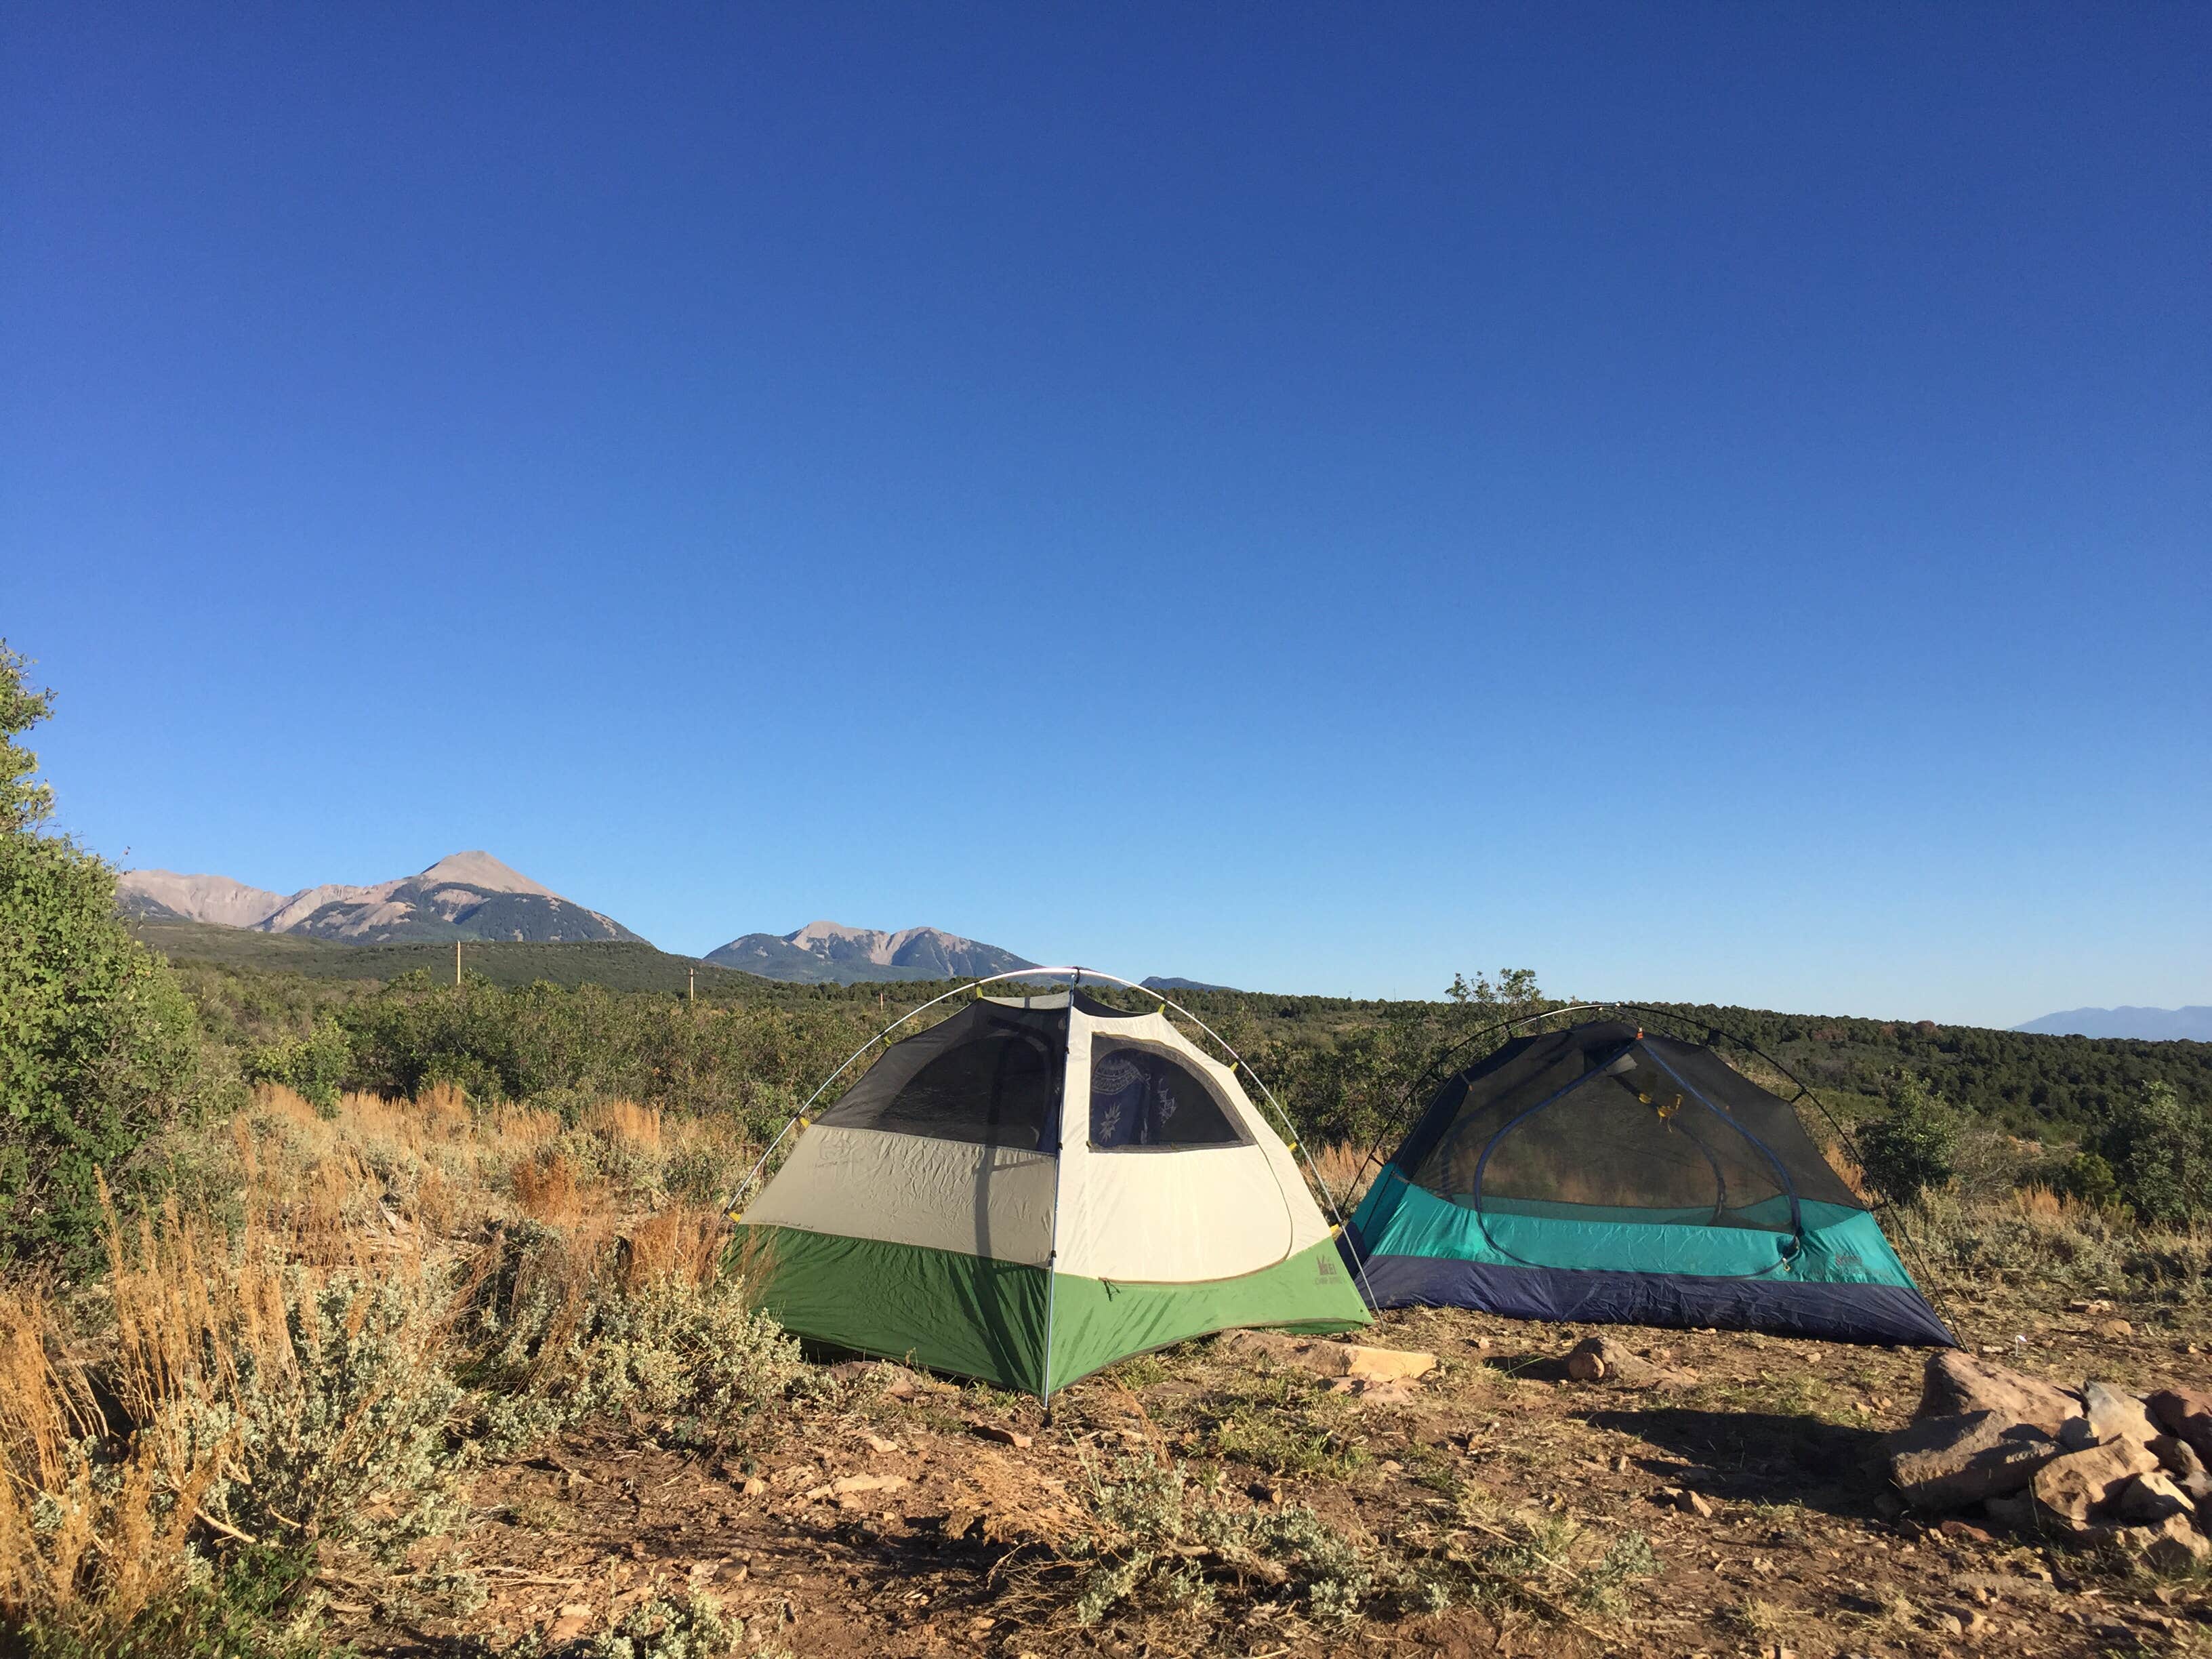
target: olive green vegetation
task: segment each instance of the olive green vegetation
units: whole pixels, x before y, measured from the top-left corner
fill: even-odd
[[[174,961],[203,962],[234,969],[291,974],[310,978],[389,981],[416,971],[450,978],[455,957],[452,943],[441,941],[359,945],[195,922],[140,921],[131,924],[135,936]],[[463,944],[464,970],[510,990],[541,981],[568,987],[589,983],[619,991],[687,992],[695,979],[700,995],[738,994],[771,983],[633,941],[560,943],[470,940]]]
[[[1917,1077],[1899,1079],[1888,1111],[1863,1127],[1855,1139],[1864,1172],[1879,1190],[1899,1200],[1909,1200],[1948,1182],[1954,1176],[1960,1126],[1957,1113]]]
[[[388,981],[268,972],[181,957],[177,965],[211,1036],[236,1054],[245,1077],[284,1082],[319,1102],[348,1087],[408,1094],[444,1082],[481,1099],[530,1100],[566,1109],[613,1093],[678,1109],[728,1113],[749,1133],[764,1133],[884,1022],[952,987],[790,985],[734,974],[700,981],[699,997],[544,981],[506,989],[471,965],[459,987],[420,969]],[[2212,1095],[2212,1044],[2131,1042],[1780,1015],[1763,1011],[1676,1006],[1638,1017],[1686,1036],[1739,1033],[1798,1076],[1814,1082],[1880,1191],[1901,1200],[1947,1182],[1960,1134],[2020,1133],[2055,1146],[2039,1178],[2095,1201],[2126,1202],[2147,1217],[2177,1218],[2212,1211],[2212,1181],[2189,1146]],[[1250,1062],[1310,1140],[1389,1147],[1405,1131],[1441,1072],[1494,1048],[1503,1023],[1559,1008],[1524,969],[1455,983],[1440,1001],[1379,1001],[1186,990],[1176,999]],[[469,962],[508,951],[559,954],[638,950],[634,945],[472,945]],[[1133,1008],[1156,1006],[1144,993],[1103,987],[1096,994]],[[1725,1042],[1756,1075],[1788,1091],[1783,1078]]]
[[[82,1261],[96,1241],[100,1180],[128,1188],[141,1174],[134,1156],[157,1128],[201,1097],[200,1044],[191,1006],[163,960],[133,940],[115,912],[115,871],[66,837],[44,833],[53,806],[51,790],[36,778],[36,754],[15,740],[51,714],[52,696],[26,683],[24,659],[0,641],[0,1260],[42,1255]]]
[[[1883,1115],[1894,1107],[1901,1079],[1916,1079],[1971,1122],[2042,1140],[2094,1142],[2156,1083],[2168,1084],[2184,1102],[2212,1099],[2212,1044],[2087,1038],[1705,1005],[1654,1004],[1675,1034],[1698,1038],[1712,1030],[1754,1046],[1807,1084],[1844,1124]],[[1476,1057],[1489,1046],[1479,1036],[1503,1020],[1563,1005],[1540,994],[1532,973],[1523,969],[1454,984],[1442,1000],[1378,1000],[1197,989],[1177,990],[1174,997],[1254,1061],[1313,1139],[1369,1143],[1403,1133],[1413,1108],[1407,1092],[1452,1044]],[[451,976],[452,951],[446,945],[350,946],[191,924],[143,924],[138,932],[208,986],[207,969],[226,969],[240,981],[319,979],[333,1001],[372,994],[360,981],[386,981],[418,969],[429,981]],[[678,995],[688,990],[693,960],[632,944],[514,944],[468,945],[465,971],[492,985],[516,990],[533,982]],[[951,988],[945,984],[792,985],[696,963],[700,1000],[818,1011],[865,1036],[866,1017],[881,1009],[885,1020]],[[1109,988],[1097,994],[1133,1007],[1155,1006],[1140,994]],[[294,989],[284,999],[313,1000]]]

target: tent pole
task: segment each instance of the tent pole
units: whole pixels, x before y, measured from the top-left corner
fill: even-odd
[[[1054,1164],[1053,1212],[1047,1263],[1047,1304],[1040,1399],[1044,1426],[1052,1426],[1051,1376],[1056,1293],[1057,1237],[1064,1176],[1068,1070],[1072,1067],[1073,1024],[1075,1014],[1075,988],[1079,984],[1082,970],[1078,967],[1071,981],[1068,1000],[1070,1042],[1067,1057],[1064,1060],[1060,1117],[1054,1150]]]

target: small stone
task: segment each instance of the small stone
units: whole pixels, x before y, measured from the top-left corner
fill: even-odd
[[[2100,1337],[2116,1340],[2132,1337],[2135,1333],[2133,1325],[2124,1318],[2109,1317],[2097,1321],[2093,1328],[2094,1334]]]
[[[868,1492],[896,1491],[910,1484],[908,1477],[895,1474],[867,1474],[842,1477],[832,1481],[828,1489],[830,1494],[840,1497]]]
[[[1346,1376],[1372,1382],[1409,1380],[1419,1377],[1435,1369],[1437,1362],[1433,1354],[1407,1351],[1396,1351],[1346,1344],[1338,1345],[1346,1350]]]
[[[884,1395],[893,1399],[909,1400],[924,1392],[950,1392],[953,1385],[916,1373],[903,1366],[884,1361],[855,1360],[839,1363],[828,1368],[830,1376],[841,1382],[854,1382],[879,1380]]]
[[[769,1489],[769,1482],[759,1475],[745,1479],[741,1488],[742,1496],[755,1497],[763,1495]]]
[[[978,1423],[971,1425],[972,1431],[981,1439],[1018,1449],[1029,1449],[1033,1443],[1033,1437],[1026,1433],[1000,1425]]]
[[[1566,1358],[1566,1370],[1571,1378],[1583,1382],[1617,1382],[1634,1388],[1666,1384],[1686,1385],[1695,1381],[1693,1374],[1641,1358],[1615,1340],[1595,1335],[1578,1343]]]
[[[2069,1313],[2082,1315],[2094,1315],[2109,1314],[2114,1310],[2114,1305],[2110,1300],[2099,1299],[2076,1299],[2068,1302],[2067,1310]]]
[[[2057,1437],[2059,1444],[2068,1452],[2084,1449],[2099,1443],[2099,1437],[2087,1416],[2069,1417],[2060,1425]]]
[[[575,1641],[589,1632],[596,1622],[595,1610],[588,1604],[567,1604],[559,1607],[556,1618],[546,1631],[546,1639],[550,1643],[562,1644]]]
[[[1240,1328],[1222,1334],[1218,1342],[1224,1352],[1257,1353],[1279,1363],[1293,1365],[1325,1377],[1350,1377],[1379,1381],[1420,1376],[1433,1370],[1437,1363],[1432,1353],[1396,1350]]]
[[[897,1443],[872,1433],[868,1433],[863,1436],[865,1443],[872,1451],[879,1454],[891,1454],[900,1452],[902,1449]]]

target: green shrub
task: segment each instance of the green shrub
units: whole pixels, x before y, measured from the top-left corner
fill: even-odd
[[[2113,1208],[2123,1200],[2118,1176],[2110,1162],[2095,1152],[2076,1153],[2059,1171],[2057,1185],[2059,1190],[2100,1210]]]
[[[1342,1630],[1361,1620],[1376,1586],[1376,1571],[1368,1553],[1301,1505],[1265,1510],[1222,1506],[1190,1495],[1183,1468],[1129,1458],[1108,1475],[1091,1469],[1087,1496],[1097,1528],[1072,1543],[1068,1556],[1091,1564],[1074,1604],[1077,1622],[1091,1626],[1116,1610],[1204,1609],[1215,1602],[1214,1579],[1264,1583],[1317,1624]]]
[[[194,1013],[164,963],[132,939],[115,911],[113,869],[68,839],[40,833],[52,806],[50,789],[34,781],[35,755],[13,740],[48,714],[52,696],[25,687],[22,659],[0,643],[0,1259],[58,1255],[78,1267],[89,1262],[99,1235],[99,1182],[127,1182],[140,1172],[131,1158],[146,1140],[195,1096],[200,1079],[198,1035]]]
[[[2119,1194],[2143,1221],[2157,1225],[2184,1226],[2212,1214],[2212,1115],[2202,1103],[2184,1103],[2172,1084],[2158,1080],[2115,1107],[2112,1125],[2102,1139],[2101,1152],[2113,1171]]]
[[[344,1273],[316,1284],[297,1268],[284,1274],[286,1333],[274,1352],[240,1348],[234,1401],[208,1401],[191,1432],[205,1443],[234,1433],[238,1449],[227,1474],[203,1498],[202,1511],[254,1538],[301,1538],[354,1543],[390,1563],[418,1540],[443,1534],[460,1517],[467,1461],[450,1449],[447,1426],[465,1396],[446,1368],[442,1286],[428,1276],[366,1280]]]
[[[353,1069],[352,1046],[345,1030],[328,1015],[318,1018],[307,1035],[249,1047],[240,1066],[246,1082],[268,1082],[289,1087],[328,1115],[335,1111],[343,1088]]]
[[[84,1622],[46,1619],[31,1622],[19,1634],[25,1659],[319,1659],[330,1650],[320,1632],[320,1603],[313,1595],[301,1594],[314,1578],[315,1559],[313,1550],[287,1550],[258,1546],[240,1548],[220,1570],[204,1567],[180,1587],[155,1598],[124,1620]]]
[[[629,1291],[597,1265],[573,1258],[574,1245],[551,1231],[525,1222],[502,1244],[502,1263],[479,1290],[473,1314],[484,1354],[472,1372],[483,1403],[484,1438],[495,1451],[517,1450],[585,1418],[632,1407],[663,1420],[679,1439],[720,1439],[741,1430],[761,1408],[815,1384],[818,1374],[804,1363],[798,1342],[754,1306],[742,1276],[725,1270],[703,1285],[679,1273],[651,1279]]]
[[[693,1590],[673,1599],[655,1595],[625,1614],[615,1629],[597,1639],[588,1649],[589,1659],[724,1659],[736,1653],[746,1631],[743,1621],[726,1613],[714,1597]]]
[[[1959,1119],[1950,1105],[1917,1078],[1908,1075],[1894,1082],[1888,1113],[1860,1130],[1857,1149],[1865,1173],[1884,1196],[1895,1202],[1910,1202],[1930,1189],[1946,1186],[1953,1176],[1960,1136]]]

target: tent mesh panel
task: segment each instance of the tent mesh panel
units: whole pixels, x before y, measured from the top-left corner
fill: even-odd
[[[824,1124],[1034,1151],[1057,1151],[1069,1018],[1065,1009],[1033,1011],[981,1000],[931,1029],[896,1044],[818,1120]]]
[[[1093,1036],[1090,1094],[1091,1146],[1104,1149],[1131,1147],[1163,1148],[1217,1146],[1241,1144],[1244,1140],[1208,1083],[1166,1051],[1152,1046],[1102,1036]]]
[[[1789,1233],[1796,1228],[1791,1199],[1862,1207],[1821,1155],[1791,1106],[1741,1076],[1711,1050],[1638,1032],[1618,1023],[1597,1023],[1519,1040],[1448,1083],[1394,1160],[1408,1179],[1458,1204],[1509,1211],[1605,1212],[1602,1218],[1641,1223],[1748,1227]]]

